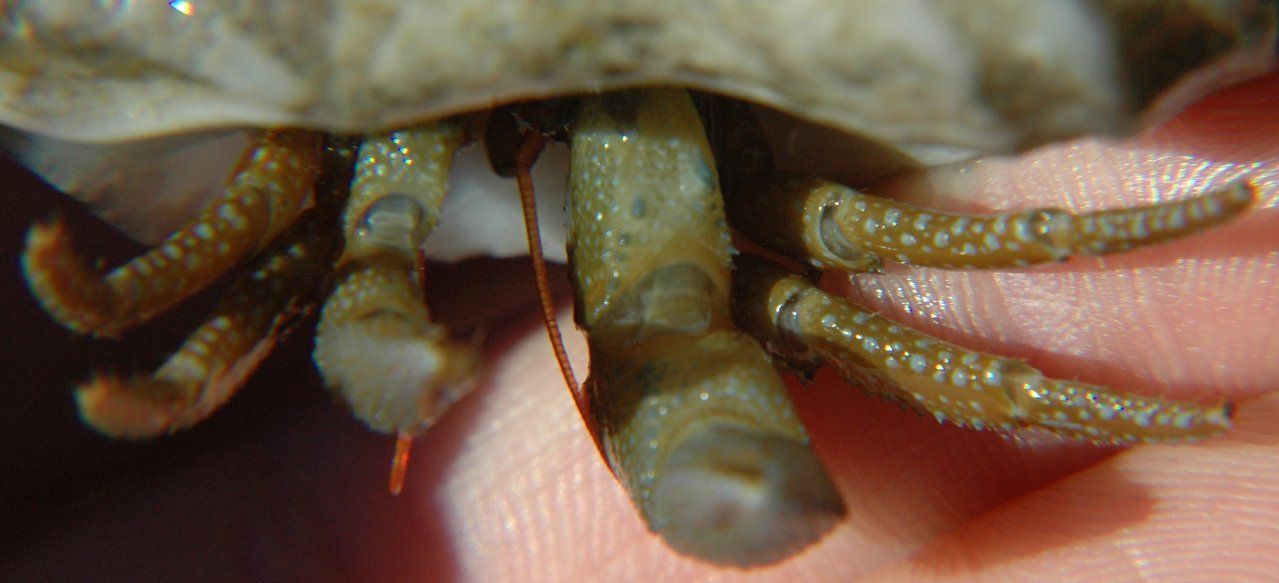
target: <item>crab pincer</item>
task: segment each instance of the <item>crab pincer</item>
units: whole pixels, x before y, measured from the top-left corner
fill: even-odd
[[[592,361],[586,388],[611,468],[626,486],[649,526],[678,551],[715,562],[743,566],[777,561],[815,542],[844,515],[844,505],[812,448],[776,370],[758,342],[734,328],[729,313],[731,248],[714,167],[702,128],[686,92],[656,89],[584,99],[572,137],[572,172],[570,182],[570,260],[577,297],[576,318],[588,337]]]

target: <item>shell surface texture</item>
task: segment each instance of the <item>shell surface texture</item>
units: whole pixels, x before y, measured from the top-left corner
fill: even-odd
[[[134,573],[209,563],[223,579],[324,573],[329,578],[699,579],[737,568],[763,578],[1054,577],[1086,570],[1114,578],[1172,574],[1190,560],[1205,578],[1279,570],[1279,447],[1279,336],[1279,74],[1279,6],[1262,0],[1042,0],[791,2],[330,0],[54,1],[0,3],[0,144],[24,170],[5,173],[15,212],[5,219],[6,299],[18,306],[6,337],[6,436],[19,445],[4,463],[30,480],[3,485],[0,498],[32,500],[28,510],[10,510],[13,574],[127,566]],[[555,279],[573,294],[568,358],[589,375],[565,392],[530,313],[521,259],[468,259],[521,254],[514,153],[531,136],[551,142],[532,169],[549,257],[567,263]],[[381,492],[385,441],[367,431],[421,440],[401,498]],[[1194,532],[1193,540],[1169,550],[1166,532]],[[31,192],[51,186],[79,202]],[[163,508],[148,515],[147,488]]]

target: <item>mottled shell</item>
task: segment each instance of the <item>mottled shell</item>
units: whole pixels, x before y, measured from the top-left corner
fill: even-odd
[[[1269,67],[1275,54],[1275,7],[1259,0],[887,0],[755,2],[746,0],[562,0],[558,2],[417,0],[133,1],[46,0],[4,4],[0,40],[0,124],[63,140],[105,142],[216,127],[302,125],[354,133],[520,99],[643,84],[683,85],[746,98],[844,131],[926,163],[1008,151],[1084,134],[1124,132],[1162,116],[1213,86]]]

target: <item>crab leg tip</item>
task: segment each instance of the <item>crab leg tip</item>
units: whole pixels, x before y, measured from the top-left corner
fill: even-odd
[[[1012,394],[1018,424],[1043,427],[1063,435],[1105,443],[1128,444],[1141,442],[1166,443],[1200,440],[1220,434],[1230,428],[1233,406],[1229,402],[1209,405],[1119,394],[1091,384],[1047,378],[1034,371],[1034,378],[1023,384],[1023,390]]]
[[[175,420],[175,413],[167,396],[175,392],[170,384],[146,379],[135,379],[128,381],[113,375],[96,375],[92,380],[76,389],[75,396],[82,421],[102,433],[113,438],[140,439],[152,438],[169,433]]]
[[[1187,236],[1234,218],[1249,208],[1257,198],[1256,186],[1245,178],[1200,195],[1145,206],[1097,211],[1070,217],[1070,224],[1058,235],[1062,240],[1063,254],[1076,254],[1093,255],[1117,252]]]
[[[651,526],[679,551],[716,562],[746,567],[776,562],[806,547],[830,530],[847,512],[837,491],[833,488],[817,458],[806,445],[778,435],[723,427],[694,436],[671,452],[652,490]]]
[[[958,268],[1008,268],[1060,261],[1074,255],[1093,255],[1113,253],[1183,237],[1229,220],[1246,210],[1257,198],[1255,186],[1245,179],[1197,196],[1145,206],[1097,211],[1076,215],[1060,209],[1047,208],[992,215],[978,215],[938,212],[870,195],[839,184],[814,178],[779,175],[760,180],[730,200],[729,209],[735,224],[755,240],[815,266],[856,271],[874,271],[882,259],[927,266]]]
[[[821,290],[805,280],[761,260],[741,260],[735,288],[735,319],[783,358],[809,365],[815,358],[835,365],[849,382],[875,394],[892,398],[933,418],[977,429],[994,428],[1012,431],[1024,427],[1041,427],[1061,435],[1103,443],[1166,442],[1204,439],[1229,428],[1230,405],[1221,404],[1209,406],[1121,394],[1096,385],[1051,378],[1022,361],[978,352],[932,337],[886,319]]]
[[[48,314],[65,327],[79,333],[96,332],[101,335],[110,336],[116,332],[107,325],[113,317],[111,313],[111,290],[102,281],[100,276],[77,256],[72,245],[70,232],[59,217],[46,222],[34,224],[28,231],[22,262],[25,278],[34,296]]]
[[[339,392],[351,407],[354,414],[375,430],[384,433],[419,432],[434,423],[443,412],[473,388],[472,378],[479,359],[470,347],[447,340],[443,329],[413,316],[415,310],[407,309],[391,313],[362,312],[343,314],[331,302],[322,316],[324,325],[317,333],[314,358],[328,385]],[[380,304],[385,308],[394,304]]]

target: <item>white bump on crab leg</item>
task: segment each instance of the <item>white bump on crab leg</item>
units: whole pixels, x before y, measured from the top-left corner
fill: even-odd
[[[229,399],[268,354],[283,325],[312,298],[323,276],[329,272],[338,243],[331,233],[337,226],[337,211],[330,205],[307,212],[250,265],[247,270],[231,287],[202,326],[195,330],[175,353],[151,375],[126,379],[104,374],[77,388],[76,397],[83,421],[106,435],[133,439],[148,438],[189,428],[206,418]]]
[[[1065,436],[1110,443],[1126,443],[1136,441],[1170,442],[1210,437],[1230,428],[1230,404],[1203,405],[1119,394],[1092,384],[1048,378],[1024,362],[970,350],[898,325],[821,290],[805,280],[758,259],[739,258],[735,293],[735,316],[741,326],[783,352],[781,356],[811,367],[811,357],[819,357],[839,368],[847,380],[872,392],[895,398],[924,413],[941,416],[955,423],[980,429],[991,425],[1005,430],[1028,426],[1042,427]],[[889,366],[886,360],[905,357],[909,367]],[[879,342],[848,342],[846,338],[870,340],[873,332]],[[887,351],[886,345],[913,347],[902,351]]]
[[[226,188],[224,196],[157,247],[102,276],[76,256],[64,224],[58,220],[31,227],[22,259],[28,285],[45,310],[56,320],[75,332],[112,336],[149,319],[200,290],[245,257],[261,249],[297,218],[310,201],[312,186],[319,171],[320,135],[312,131],[274,131],[265,133],[248,152]],[[198,262],[179,261],[190,256],[200,257]]]
[[[324,307],[316,333],[314,359],[324,379],[351,407],[354,414],[371,428],[384,433],[416,434],[430,426],[449,406],[470,391],[478,357],[471,348],[451,341],[445,328],[430,321],[417,268],[419,248],[435,226],[446,194],[453,157],[461,138],[461,130],[452,122],[439,122],[412,129],[368,137],[359,150],[352,192],[343,219],[346,246],[339,264],[335,284]]]
[[[1073,254],[1091,255],[1116,252],[1189,235],[1232,218],[1247,209],[1257,197],[1253,185],[1242,180],[1199,196],[1146,206],[1106,210],[1076,215],[1057,209],[1041,209],[985,216],[934,212],[858,192],[840,184],[813,178],[776,177],[751,183],[760,185],[731,198],[729,208],[736,227],[761,243],[819,267],[864,271],[873,267],[877,258],[893,258],[903,262],[937,267],[986,268],[1022,266],[1061,260]]]
[[[758,342],[732,328],[728,312],[730,245],[716,176],[699,120],[686,93],[673,90],[650,90],[586,99],[572,135],[572,171],[570,175],[570,253],[579,324],[587,332],[592,366],[586,387],[608,461],[650,527],[678,551],[718,563],[746,566],[779,561],[814,542],[844,514],[843,504],[811,448],[778,376]]]

